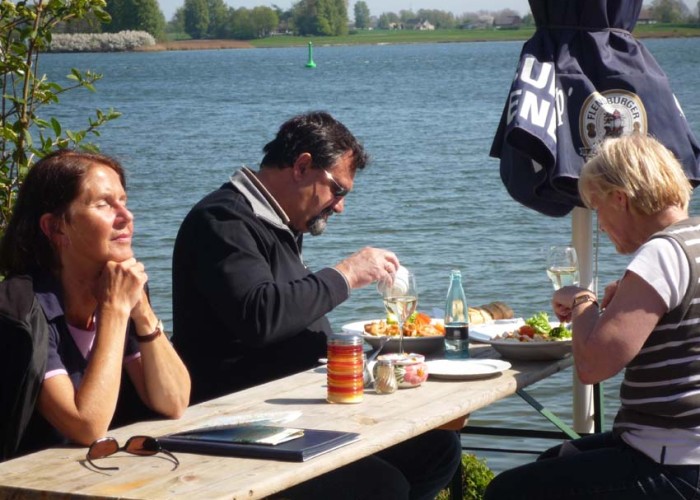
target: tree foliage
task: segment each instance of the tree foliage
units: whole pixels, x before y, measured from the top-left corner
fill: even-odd
[[[105,25],[103,28],[105,32],[117,33],[123,31],[145,31],[149,33],[157,39],[162,39],[165,32],[165,18],[160,8],[157,0],[108,0],[106,10],[111,18],[111,22]]]
[[[251,20],[255,30],[256,38],[263,38],[270,35],[274,31],[275,31],[279,23],[279,18],[276,12],[272,8],[264,6],[259,6],[252,9],[251,16]]]
[[[207,0],[208,21],[208,25],[206,33],[207,38],[226,38],[227,24],[230,18],[229,7],[225,4],[223,0]]]
[[[429,22],[438,29],[453,29],[457,24],[454,14],[451,12],[432,9],[420,9],[416,16],[419,21],[427,21]]]
[[[650,8],[653,18],[662,23],[678,23],[686,21],[690,14],[689,9],[682,0],[653,0]]]
[[[208,4],[207,0],[185,0],[184,7],[184,25],[186,33],[190,35],[192,38],[201,39],[206,37],[208,32],[210,22]]]
[[[366,1],[360,0],[355,3],[354,8],[355,27],[359,29],[365,29],[370,27],[370,11]]]
[[[37,71],[40,54],[50,45],[53,30],[57,24],[83,19],[91,13],[103,22],[109,22],[104,0],[91,0],[16,2],[9,0],[0,0],[0,82],[2,94],[0,108],[0,234],[3,234],[12,211],[18,189],[35,160],[58,148],[76,147],[96,151],[98,146],[85,141],[90,135],[99,136],[99,127],[108,121],[118,117],[119,113],[112,110],[105,113],[98,109],[95,117],[89,117],[87,127],[77,131],[65,129],[55,117],[40,116],[39,111],[52,104],[57,104],[61,94],[77,88],[83,88],[94,91],[94,83],[102,78],[101,74],[73,69],[68,77],[72,82],[68,87],[52,81]]]
[[[299,35],[333,36],[344,35],[348,33],[348,18],[345,0],[301,0],[292,6],[294,24]]]
[[[380,15],[378,21],[378,28],[383,29],[389,29],[393,24],[400,23],[400,18],[396,13],[392,12],[385,12]]]

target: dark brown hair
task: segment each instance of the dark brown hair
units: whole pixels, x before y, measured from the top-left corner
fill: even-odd
[[[91,165],[98,164],[111,168],[118,174],[122,185],[126,190],[124,170],[117,160],[100,154],[67,150],[57,150],[38,161],[29,171],[19,191],[6,232],[0,243],[0,273],[6,276],[51,271],[55,263],[54,251],[48,238],[40,229],[40,218],[47,213],[60,217],[65,214],[69,206],[78,196],[82,182]]]
[[[283,168],[292,166],[298,157],[305,152],[311,154],[314,168],[326,169],[333,166],[342,156],[351,150],[353,161],[353,170],[363,169],[370,160],[363,147],[346,126],[324,111],[315,111],[295,116],[283,123],[279,129],[275,138],[264,146],[263,150],[265,154],[261,166]]]

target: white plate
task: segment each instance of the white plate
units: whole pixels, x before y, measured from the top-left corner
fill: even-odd
[[[460,380],[474,379],[488,377],[499,373],[510,368],[511,364],[506,361],[495,359],[470,359],[458,360],[441,359],[426,361],[428,372],[430,377],[447,379]]]
[[[471,339],[489,344],[504,358],[533,361],[562,359],[572,352],[572,340],[520,342],[513,340],[505,340],[493,339],[498,335],[516,330],[525,323],[521,317],[510,320],[499,320],[481,325],[470,326],[469,334]],[[553,327],[559,326],[559,321],[553,321],[549,323]]]
[[[540,342],[525,342],[502,340],[493,340],[488,343],[503,357],[507,359],[512,359],[534,361],[561,359],[569,355],[572,351],[572,340]]]
[[[430,354],[439,353],[444,350],[444,336],[421,337],[404,337],[404,350],[408,352],[424,354]],[[375,350],[379,347],[382,337],[367,334],[364,330],[364,325],[370,323],[380,321],[379,319],[354,322],[342,326],[343,332],[361,335],[366,342]],[[387,353],[398,352],[399,348],[399,336],[391,336],[382,351]],[[433,320],[433,321],[441,322],[441,320]]]
[[[488,342],[496,336],[506,332],[513,331],[525,324],[524,318],[512,318],[514,319],[496,320],[486,323],[474,325],[470,325],[469,332],[470,339],[481,342]]]

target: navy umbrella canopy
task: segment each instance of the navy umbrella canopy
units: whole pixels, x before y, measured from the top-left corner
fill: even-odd
[[[491,156],[499,158],[501,178],[511,196],[524,205],[550,216],[564,216],[576,206],[582,206],[577,189],[578,174],[585,160],[605,138],[640,132],[653,135],[674,152],[681,162],[693,186],[700,184],[700,148],[670,87],[667,77],[647,49],[631,35],[642,6],[642,0],[529,0],[537,28],[535,34],[524,44],[518,66],[490,152]]]

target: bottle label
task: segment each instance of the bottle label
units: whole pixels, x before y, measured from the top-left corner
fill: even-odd
[[[451,340],[468,340],[469,324],[455,325],[445,324],[445,335],[446,339]]]

